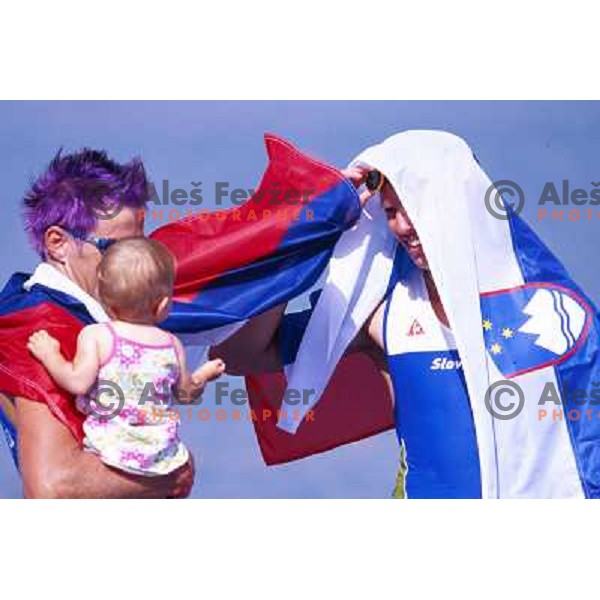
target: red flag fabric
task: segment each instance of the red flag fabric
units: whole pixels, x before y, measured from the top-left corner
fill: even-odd
[[[288,400],[283,404],[283,397],[286,387],[286,380],[283,372],[246,376],[246,385],[252,411],[251,415],[262,455],[267,465],[280,464],[323,452],[394,428],[393,406],[386,383],[370,357],[361,353],[353,353],[342,359],[322,397],[294,435],[288,433],[277,428],[278,411],[285,410],[294,418],[293,407]]]

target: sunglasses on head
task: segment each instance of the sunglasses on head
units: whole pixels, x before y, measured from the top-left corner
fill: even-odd
[[[384,175],[380,171],[376,170],[372,170],[367,173],[365,180],[365,185],[368,190],[372,193],[380,192],[384,185],[386,180]]]

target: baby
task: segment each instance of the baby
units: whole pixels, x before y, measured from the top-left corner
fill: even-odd
[[[84,424],[85,448],[97,454],[108,465],[130,473],[152,476],[170,473],[189,461],[188,451],[178,436],[178,424],[169,410],[176,393],[180,401],[190,401],[200,394],[205,383],[220,377],[226,365],[219,359],[207,362],[192,374],[187,372],[185,355],[181,342],[174,336],[158,328],[156,324],[167,316],[173,291],[175,261],[168,250],[158,242],[143,238],[133,238],[116,242],[106,252],[98,268],[98,295],[112,321],[84,327],[78,337],[76,354],[72,362],[67,361],[61,353],[59,342],[43,330],[35,332],[29,339],[28,348],[37,359],[41,361],[57,384],[78,397],[77,405],[87,416]],[[118,410],[114,411],[115,397],[118,397]],[[102,400],[103,390],[109,394]]]

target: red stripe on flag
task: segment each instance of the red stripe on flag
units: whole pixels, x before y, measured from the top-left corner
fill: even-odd
[[[71,432],[79,443],[83,442],[83,424],[84,416],[76,409],[73,396],[57,386],[41,363],[34,358],[27,348],[28,339],[33,332],[39,329],[45,329],[60,341],[62,354],[70,361],[75,355],[77,338],[83,324],[66,310],[47,302],[0,317],[0,330],[2,334],[0,341],[0,390],[9,396],[26,398],[33,401],[45,403],[51,411]]]
[[[302,207],[344,180],[344,176],[334,168],[302,153],[288,142],[274,135],[266,135],[265,140],[269,161],[269,165],[254,195],[242,206],[226,210],[193,215],[162,227],[153,232],[150,237],[164,243],[174,255],[177,263],[177,273],[175,291],[177,299],[185,301],[196,295],[204,286],[230,270],[248,264],[273,253],[281,243]],[[293,194],[293,203],[304,196],[304,203],[293,204],[282,202],[283,193]],[[272,190],[280,192],[279,197],[274,197]],[[271,211],[266,217],[264,211]]]
[[[246,376],[246,383],[255,430],[263,458],[267,465],[275,465],[314,455],[394,428],[393,407],[386,382],[372,360],[365,354],[356,353],[342,359],[322,397],[314,408],[314,413],[302,423],[294,436],[277,428],[278,410],[282,410],[282,397],[286,387],[286,379],[282,372]],[[292,419],[294,406],[286,406],[285,410]]]

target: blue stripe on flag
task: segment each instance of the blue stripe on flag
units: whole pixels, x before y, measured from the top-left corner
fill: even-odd
[[[588,334],[578,350],[554,367],[558,383],[563,393],[563,407],[550,406],[554,409],[563,408],[563,419],[567,427],[585,494],[588,498],[600,498],[600,406],[600,327],[597,310],[581,289],[574,283],[565,269],[521,218],[517,217],[510,220],[513,246],[526,283],[545,282],[560,285],[573,291],[587,302],[593,309],[592,323]],[[586,399],[584,404],[568,403],[572,392],[576,389],[586,391]],[[579,410],[579,418],[573,413],[574,418],[569,418],[568,413],[572,410]]]

